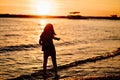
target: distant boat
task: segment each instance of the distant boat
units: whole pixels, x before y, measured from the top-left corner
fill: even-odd
[[[80,12],[70,12],[70,14],[66,17],[69,19],[87,19],[87,17],[82,16],[81,17]]]

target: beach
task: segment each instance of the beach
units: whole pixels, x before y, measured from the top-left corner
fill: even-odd
[[[67,64],[64,68],[60,66],[58,66],[58,72],[60,76],[60,77],[56,79],[52,74],[49,73],[53,73],[53,69],[49,69],[48,73],[48,77],[47,78],[43,78],[43,74],[42,71],[39,71],[35,73],[33,73],[30,75],[21,75],[20,77],[13,79],[9,79],[12,80],[119,80],[120,78],[120,62],[119,64],[120,56],[120,47],[119,49],[113,52],[106,55],[101,56],[93,58],[90,58],[86,60],[72,63],[71,64]]]
[[[52,18],[48,19],[40,18],[0,18],[0,80],[10,80],[8,79],[17,80],[39,80],[43,79],[43,70],[43,52],[41,51],[41,47],[39,44],[39,37],[43,30],[45,25],[48,23],[52,23],[54,27],[55,31],[57,35],[56,36],[61,38],[60,42],[54,40],[54,44],[56,49],[57,56],[56,54],[58,69],[58,73],[61,77],[59,79],[63,80],[76,79],[84,79],[89,78],[87,79],[95,78],[93,79],[102,78],[119,78],[120,74],[120,58],[119,54],[120,42],[120,33],[119,35],[120,27],[120,20],[116,20],[96,19],[82,19],[78,20],[70,19]],[[54,78],[52,62],[50,56],[48,59],[48,63],[47,67],[48,71],[48,78],[46,79],[52,79]]]

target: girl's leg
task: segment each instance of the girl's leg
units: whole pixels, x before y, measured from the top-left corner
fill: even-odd
[[[57,72],[57,68],[56,55],[56,51],[54,50],[52,50],[51,53],[52,62],[54,67],[55,72],[55,76],[58,76]]]
[[[49,55],[48,56],[49,52],[48,51],[44,51],[44,56],[43,69],[44,75],[46,75],[47,64],[47,60]]]

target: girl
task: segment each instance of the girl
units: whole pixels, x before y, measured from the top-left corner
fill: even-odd
[[[56,51],[53,43],[53,39],[58,40],[60,40],[60,38],[55,37],[56,34],[54,30],[53,25],[49,23],[49,24],[46,25],[43,32],[42,33],[40,37],[39,44],[42,45],[42,50],[44,53],[44,57],[43,68],[44,76],[46,76],[46,72],[47,60],[49,56],[51,56],[53,65],[54,67],[55,73],[55,77],[58,77],[57,70],[56,54]]]

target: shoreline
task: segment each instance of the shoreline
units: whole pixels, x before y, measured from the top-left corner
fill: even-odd
[[[105,55],[95,57],[89,58],[85,60],[82,60],[70,63],[65,65],[59,66],[58,67],[58,73],[61,73],[60,75],[60,78],[58,79],[63,80],[119,80],[120,78],[120,74],[119,74],[120,72],[118,72],[114,75],[105,75],[107,76],[103,75],[102,76],[95,74],[97,75],[93,75],[96,73],[89,75],[81,76],[77,74],[76,73],[78,72],[74,73],[77,75],[72,75],[66,76],[61,75],[63,73],[67,70],[70,70],[71,73],[71,69],[76,68],[80,66],[80,68],[82,64],[83,66],[86,62],[86,64],[97,63],[101,61],[102,63],[102,60],[104,64],[104,61],[103,60],[111,59],[120,55],[120,48],[118,48],[118,49],[112,52],[104,54]],[[40,79],[44,80],[42,74],[43,76],[42,70],[38,70],[40,71],[33,73],[29,75],[22,75],[16,78],[10,79],[7,80],[34,80],[38,79],[42,80]],[[48,80],[54,79],[53,78],[53,76],[51,76],[51,73],[48,78],[49,78]],[[53,72],[53,69],[48,69],[48,72]],[[110,61],[112,60],[107,60]],[[81,73],[80,71],[79,73]]]
[[[23,15],[23,14],[0,14],[0,18],[65,18],[65,19],[73,19],[73,20],[78,19],[79,20],[79,19],[108,19],[108,20],[120,20],[120,17],[115,17],[113,16],[113,17],[112,16],[82,16],[80,18],[76,18],[76,17],[78,17],[78,16],[73,16],[73,18],[69,18],[70,16],[51,16],[51,15]],[[71,17],[72,17],[72,16]],[[75,18],[74,18],[75,17]]]

